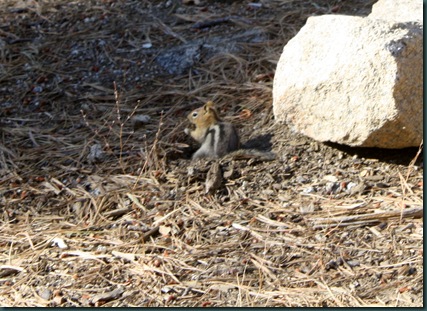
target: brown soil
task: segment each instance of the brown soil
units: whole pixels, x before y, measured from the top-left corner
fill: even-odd
[[[0,2],[0,173],[1,249],[0,268],[0,306],[311,306],[423,306],[423,169],[421,148],[398,150],[360,149],[316,142],[292,132],[285,125],[275,124],[271,108],[272,79],[283,45],[298,32],[309,16],[327,14],[368,15],[374,1],[355,0],[343,1],[276,0],[248,1],[179,0],[157,1],[8,0]],[[212,161],[190,162],[190,157],[196,146],[183,132],[186,114],[208,100],[216,102],[222,115],[238,127],[245,147],[272,151],[278,156],[272,161],[226,157],[219,162],[226,180],[213,194],[205,194],[205,180]],[[145,115],[146,120],[141,126],[134,119]]]

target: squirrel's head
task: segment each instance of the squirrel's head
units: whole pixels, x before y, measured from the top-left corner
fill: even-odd
[[[208,101],[204,106],[196,109],[191,112],[188,117],[191,123],[193,123],[197,125],[210,125],[220,120],[214,104],[212,101]]]

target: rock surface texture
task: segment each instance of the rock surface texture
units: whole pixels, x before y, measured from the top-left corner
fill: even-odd
[[[352,146],[390,148],[401,148],[419,146],[423,137],[423,29],[422,20],[417,19],[422,15],[422,5],[408,5],[408,8],[393,8],[390,1],[379,1],[369,17],[360,17],[329,15],[308,18],[307,23],[293,39],[285,46],[276,69],[273,88],[273,109],[276,120],[288,123],[292,129],[319,141],[329,141]],[[401,19],[395,10],[406,12]],[[419,2],[414,0],[406,3]]]
[[[423,19],[423,1],[415,0],[406,0],[402,1],[390,0],[380,0],[374,4],[372,8],[372,12],[369,16],[369,18],[381,19],[385,20],[401,22],[413,22],[418,21],[422,23]]]

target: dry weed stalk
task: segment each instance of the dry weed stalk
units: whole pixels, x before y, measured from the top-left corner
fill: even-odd
[[[117,120],[120,127],[119,134],[118,133],[119,139],[120,148],[119,157],[119,162],[122,169],[123,173],[125,173],[125,168],[122,159],[125,144],[126,144],[132,136],[132,134],[128,136],[125,142],[123,142],[123,128],[126,122],[128,122],[133,116],[138,108],[140,101],[137,101],[137,106],[136,104],[130,114],[128,114],[126,118],[122,123],[121,118],[121,114],[119,96],[116,83],[117,82],[113,81],[114,87],[114,92],[116,108]]]
[[[149,149],[146,140],[145,147],[145,160],[141,167],[139,172],[138,177],[134,184],[133,189],[137,187],[139,181],[143,176],[149,172],[160,172],[164,167],[160,163],[161,161],[158,154],[158,146],[160,139],[160,134],[162,130],[164,113],[162,110],[160,117],[158,127],[155,136],[154,141]],[[147,174],[152,176],[153,174]]]
[[[104,147],[109,150],[111,154],[115,155],[112,146],[114,146],[114,142],[111,142],[111,137],[118,137],[119,141],[119,148],[118,161],[120,166],[123,173],[126,173],[126,169],[125,164],[123,161],[123,154],[125,151],[125,147],[128,142],[132,138],[133,132],[128,135],[124,141],[124,127],[130,120],[135,114],[141,102],[138,99],[137,103],[123,121],[122,120],[120,104],[120,98],[116,83],[117,82],[113,81],[114,90],[115,108],[116,116],[116,120],[106,120],[100,128],[93,128],[89,123],[86,113],[82,110],[80,110],[85,124],[90,130],[94,136],[100,138],[104,143]],[[114,134],[114,130],[116,123],[119,128],[118,133]],[[103,130],[108,127],[108,132],[105,134],[103,134]]]
[[[401,210],[401,214],[400,221],[402,221],[404,212],[405,212],[405,208],[407,205],[407,199],[408,201],[407,194],[408,192],[413,195],[414,194],[410,186],[409,184],[408,186],[408,181],[411,174],[414,170],[414,165],[416,162],[423,149],[423,140],[422,140],[419,146],[418,150],[416,154],[409,164],[407,168],[407,172],[406,177],[405,179],[400,172],[399,170],[399,173],[398,171],[401,184],[401,189],[402,193],[400,203]],[[418,204],[414,202],[415,206],[416,205]]]

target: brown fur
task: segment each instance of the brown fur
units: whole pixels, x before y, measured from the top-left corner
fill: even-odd
[[[193,159],[206,157],[217,158],[237,149],[238,149],[240,145],[237,131],[234,126],[230,123],[223,122],[219,117],[213,102],[208,101],[205,105],[192,111],[187,117],[194,127],[193,129],[185,129],[185,132],[202,145],[193,156]]]
[[[205,105],[192,111],[187,117],[190,122],[195,125],[195,129],[191,130],[190,134],[197,142],[202,143],[205,138],[207,130],[209,129],[209,127],[218,123],[221,122],[213,102],[209,100]]]

